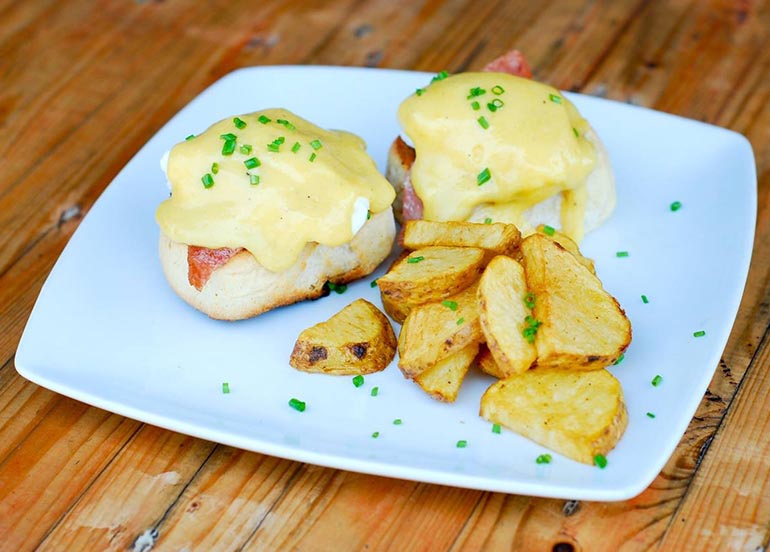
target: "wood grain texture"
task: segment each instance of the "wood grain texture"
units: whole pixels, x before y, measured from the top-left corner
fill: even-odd
[[[220,0],[198,5],[179,0],[116,2],[0,1],[0,160],[0,410],[0,550],[65,549],[153,549],[464,550],[535,550],[754,549],[770,542],[768,439],[768,328],[770,317],[770,2],[749,0],[623,0],[498,1],[428,0],[413,2],[358,0],[239,3]],[[576,503],[458,489],[336,471],[237,450],[140,424],[67,399],[25,381],[13,369],[15,347],[41,285],[70,236],[108,182],[158,128],[209,84],[235,68],[252,65],[305,63],[443,70],[474,70],[512,46],[524,50],[538,78],[556,85],[727,126],[748,136],[757,157],[759,212],[753,262],[735,326],[709,389],[674,454],[650,487],[635,499],[617,503]]]

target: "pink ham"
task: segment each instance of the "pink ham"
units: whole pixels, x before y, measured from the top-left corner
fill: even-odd
[[[243,248],[223,248],[211,249],[203,247],[193,246],[188,246],[188,252],[187,256],[188,264],[188,280],[191,285],[195,287],[198,291],[202,290],[214,271],[225,264],[233,257],[243,250]]]

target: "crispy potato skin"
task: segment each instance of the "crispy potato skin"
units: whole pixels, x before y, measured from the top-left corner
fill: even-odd
[[[483,249],[497,254],[510,255],[516,251],[521,241],[521,234],[516,226],[512,224],[497,223],[485,224],[466,222],[437,222],[422,220],[409,220],[404,224],[403,242],[404,246],[410,249],[418,249],[430,246],[471,247]]]
[[[573,254],[581,264],[583,264],[592,274],[596,275],[594,261],[584,256],[580,250],[578,244],[571,238],[567,235],[557,230],[553,230],[552,235],[545,234],[544,225],[539,225],[537,228],[537,232],[556,242],[566,250]]]
[[[419,374],[414,380],[423,390],[437,400],[444,402],[454,402],[457,398],[460,387],[479,349],[479,343],[472,343],[463,349],[445,358],[432,367]]]
[[[565,369],[542,369],[538,368],[497,381],[482,395],[480,415],[492,423],[497,423],[574,460],[593,465],[595,455],[605,455],[616,445],[627,427],[628,417],[620,383],[606,370],[580,371]]]
[[[383,370],[394,359],[397,343],[392,327],[386,316],[367,300],[358,299],[327,320],[303,331],[298,338],[290,358],[290,365],[297,369],[308,372],[342,375],[352,375],[367,374]]]

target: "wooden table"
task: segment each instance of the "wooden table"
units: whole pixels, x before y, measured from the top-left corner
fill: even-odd
[[[659,547],[670,550],[760,550],[770,541],[770,378],[768,372],[770,305],[770,30],[770,1],[497,1],[437,0],[393,2],[382,0],[214,2],[45,0],[0,2],[0,391],[0,550],[150,550],[226,550],[468,549],[473,550],[632,550]],[[14,370],[14,352],[37,294],[59,253],[105,186],[158,128],[210,83],[237,67],[276,64],[327,64],[457,71],[477,68],[513,46],[525,51],[538,79],[568,89],[634,103],[728,127],[746,135],[754,146],[759,176],[759,213],[753,261],[743,301],[730,339],[696,415],[664,470],[641,496],[621,503],[578,503],[481,492],[348,473],[255,454],[166,431],[76,402],[25,381]]]

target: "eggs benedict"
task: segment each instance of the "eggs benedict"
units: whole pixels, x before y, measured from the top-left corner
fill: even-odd
[[[540,223],[557,228],[579,242],[585,233],[595,228],[608,218],[615,206],[614,180],[607,152],[595,132],[570,101],[557,89],[530,79],[529,68],[517,52],[490,64],[486,71],[448,75],[442,71],[427,87],[419,89],[401,104],[397,115],[405,136],[397,138],[390,149],[387,176],[397,191],[396,214],[400,220],[423,218],[434,221],[467,220],[477,222],[507,222],[516,224],[524,234],[532,233]]]
[[[364,141],[349,132],[324,130],[285,109],[268,109],[219,121],[200,135],[192,136],[174,146],[162,162],[172,195],[159,206],[155,215],[160,228],[160,258],[164,273],[174,291],[191,305],[214,318],[232,320],[251,317],[279,306],[322,295],[326,282],[340,285],[371,273],[390,252],[396,229],[391,206],[395,193],[367,153]]]

